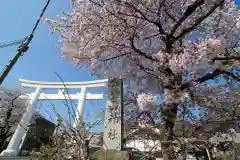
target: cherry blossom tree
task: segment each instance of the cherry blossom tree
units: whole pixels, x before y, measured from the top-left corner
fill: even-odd
[[[20,96],[24,93],[23,92],[17,89],[10,89],[0,88],[0,151],[3,151],[7,145],[7,139],[11,137],[14,132],[14,130],[17,126],[20,121],[21,116],[24,112],[26,108],[28,102],[26,99],[22,99]]]
[[[62,58],[72,61],[74,66],[80,67],[84,69],[90,69],[92,73],[101,77],[110,77],[123,78],[126,92],[130,92],[135,96],[136,104],[140,110],[149,110],[156,105],[160,105],[164,114],[164,129],[166,134],[163,140],[173,140],[173,129],[178,110],[181,109],[182,103],[187,103],[189,107],[201,107],[208,106],[215,107],[219,105],[225,106],[234,103],[239,103],[239,77],[240,73],[239,67],[240,55],[239,51],[240,13],[237,6],[233,0],[129,0],[71,0],[72,13],[67,13],[63,11],[57,20],[52,20],[46,19],[45,22],[52,25],[53,31],[60,33],[60,41],[63,45],[61,49]],[[166,154],[165,159],[170,158]]]

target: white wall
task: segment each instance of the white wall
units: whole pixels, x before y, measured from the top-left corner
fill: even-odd
[[[159,140],[155,141],[151,140],[128,140],[126,143],[126,147],[131,147],[141,150],[139,151],[147,152],[151,150],[152,151],[160,151],[161,149],[160,141]]]

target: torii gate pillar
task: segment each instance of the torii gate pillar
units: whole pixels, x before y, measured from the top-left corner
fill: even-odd
[[[21,144],[25,137],[23,136],[26,134],[28,126],[33,115],[35,109],[36,103],[39,99],[44,100],[58,100],[62,99],[75,100],[79,100],[79,102],[77,110],[76,117],[77,121],[80,117],[82,117],[85,99],[102,99],[104,95],[100,94],[88,94],[87,92],[87,88],[92,88],[107,87],[108,83],[108,79],[97,80],[93,81],[81,82],[49,82],[31,81],[20,79],[20,83],[22,87],[32,88],[36,88],[36,89],[35,93],[31,94],[29,94],[30,98],[30,101],[27,107],[27,109],[22,118],[14,133],[6,150],[4,150],[1,154],[1,156],[18,156],[19,153],[21,148]],[[63,92],[63,89],[81,89],[81,93],[79,94],[69,95],[65,96]],[[41,92],[45,89],[60,89],[59,93],[57,94],[52,94],[48,95]]]
[[[23,115],[22,119],[21,119],[19,124],[16,129],[8,145],[7,149],[2,152],[1,155],[10,156],[17,156],[19,153],[20,148],[20,144],[21,144],[23,140],[22,138],[26,132],[28,126],[34,112],[35,108],[36,105],[35,105],[38,100],[38,98],[40,94],[42,89],[39,87],[38,87],[35,92],[34,96],[31,99],[29,103],[26,111]]]

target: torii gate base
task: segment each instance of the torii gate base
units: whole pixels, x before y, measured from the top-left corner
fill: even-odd
[[[33,114],[38,100],[50,100],[48,99],[57,100],[64,99],[66,98],[70,100],[79,100],[76,116],[76,122],[83,114],[83,107],[85,103],[85,99],[102,99],[104,94],[91,94],[87,93],[87,88],[109,87],[109,96],[107,102],[105,119],[104,126],[105,124],[104,135],[104,148],[109,149],[122,150],[123,122],[123,87],[122,80],[118,79],[106,79],[93,81],[81,82],[49,82],[31,81],[20,79],[20,83],[22,87],[31,88],[36,88],[35,93],[22,97],[29,97],[30,99],[27,109],[22,118],[14,133],[6,150],[1,153],[1,156],[18,156],[21,149],[21,144],[24,140],[26,132],[31,119]],[[81,93],[73,95],[65,95],[64,89],[81,89]],[[45,89],[59,89],[58,94],[45,94],[41,92]]]

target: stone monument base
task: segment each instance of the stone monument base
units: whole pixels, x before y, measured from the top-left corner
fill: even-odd
[[[100,150],[96,152],[92,155],[91,160],[130,160],[130,156],[128,152],[126,151],[110,150],[102,150],[104,149]]]
[[[17,156],[18,155],[18,151],[14,150],[5,150],[1,152],[0,156],[4,156],[8,157]]]

